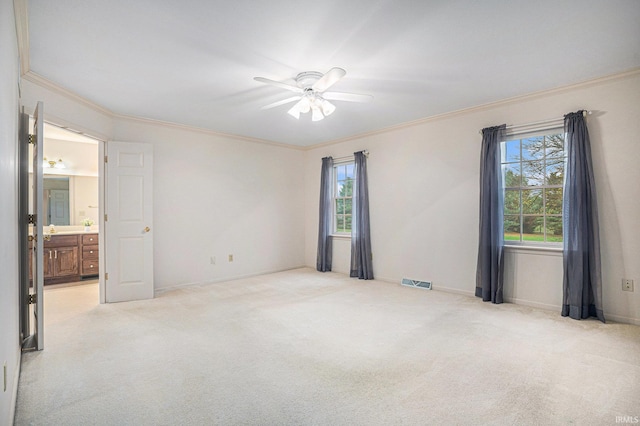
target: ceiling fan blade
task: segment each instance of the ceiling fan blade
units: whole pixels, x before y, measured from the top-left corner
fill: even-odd
[[[343,77],[344,77],[346,73],[345,69],[334,67],[321,77],[318,81],[313,84],[312,89],[318,92],[323,92],[328,89],[337,82]]]
[[[260,82],[272,85],[288,90],[298,93],[302,93],[304,91],[300,88],[286,83],[284,83],[273,80],[261,77],[254,77],[254,80]]]
[[[290,98],[289,98],[279,101],[272,103],[262,107],[260,108],[263,110],[269,109],[295,101],[300,100],[302,96],[295,96]]]
[[[369,95],[357,94],[352,93],[330,92],[322,93],[322,97],[328,100],[346,101],[353,102],[368,102],[373,100],[373,96]]]

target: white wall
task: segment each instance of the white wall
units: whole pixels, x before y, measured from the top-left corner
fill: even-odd
[[[19,102],[18,95],[19,63],[13,5],[12,1],[1,1],[0,6],[0,50],[2,57],[0,64],[0,135],[0,207],[0,226],[2,233],[0,240],[0,418],[0,424],[12,424],[15,403],[16,389],[20,358],[19,317],[19,295],[18,291],[19,275],[19,250],[17,216],[18,195],[17,190],[17,159],[18,113]],[[2,367],[6,363],[7,369],[7,391],[2,388],[3,378]]]
[[[73,206],[71,206],[75,220],[71,225],[82,225],[83,220],[86,218],[92,219],[96,225],[99,223],[99,212],[97,207],[99,202],[98,181],[98,177],[86,176],[74,176],[70,178],[72,179],[74,188],[72,196],[73,198]]]
[[[202,283],[304,266],[304,246],[303,151],[264,144],[207,133],[125,119],[116,119],[114,140],[152,143],[154,147],[154,266],[155,286],[157,290],[184,284]],[[234,254],[233,262],[228,261],[228,254]],[[215,265],[211,265],[211,257],[215,257]]]
[[[328,154],[338,158],[366,148],[370,153],[368,162],[374,273],[377,278],[398,282],[403,277],[432,280],[434,287],[473,295],[477,260],[480,129],[491,125],[528,123],[562,116],[569,112],[587,108],[595,113],[588,117],[598,194],[602,248],[604,313],[610,319],[640,324],[640,201],[640,119],[640,71],[608,79],[442,116],[416,124],[313,149],[306,153],[305,197],[306,201],[306,265],[315,266],[316,256],[320,159]],[[510,250],[507,254],[506,297],[516,302],[559,310],[562,301],[562,258],[556,253]],[[349,240],[334,239],[334,271],[348,272]],[[622,277],[635,279],[636,292],[621,292]]]

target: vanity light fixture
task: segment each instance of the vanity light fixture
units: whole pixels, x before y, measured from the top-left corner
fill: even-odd
[[[43,168],[49,168],[64,169],[67,167],[66,166],[62,160],[63,159],[59,159],[57,162],[52,160],[47,160],[46,156],[43,160]]]

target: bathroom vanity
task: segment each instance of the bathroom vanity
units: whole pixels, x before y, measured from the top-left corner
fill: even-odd
[[[44,284],[58,284],[78,281],[89,278],[97,278],[99,271],[99,260],[98,232],[64,232],[57,234],[49,234],[51,239],[44,239]]]

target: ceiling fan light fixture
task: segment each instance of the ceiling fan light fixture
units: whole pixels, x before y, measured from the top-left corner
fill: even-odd
[[[297,119],[301,118],[300,117],[300,111],[296,103],[296,106],[292,107],[287,113]]]
[[[301,106],[302,108],[304,98],[303,98],[295,104],[292,108],[288,110],[288,114],[294,117],[294,118],[298,119],[300,118],[301,110]]]
[[[299,103],[300,107],[300,109],[299,107],[301,113],[307,113],[311,110],[312,100],[310,100],[308,96],[304,96]]]
[[[312,121],[319,121],[325,118],[321,110],[316,105],[313,109],[312,107]]]
[[[335,110],[336,109],[335,105],[334,105],[328,101],[323,99],[321,103],[322,113],[323,111],[324,116],[328,116],[332,114]]]

